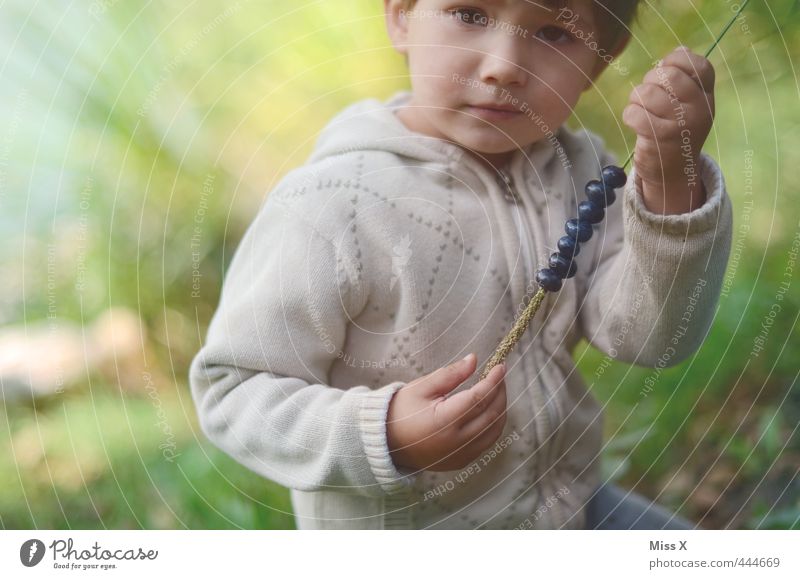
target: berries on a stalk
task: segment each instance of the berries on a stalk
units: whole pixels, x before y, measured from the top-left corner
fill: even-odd
[[[558,252],[552,253],[549,259],[549,268],[538,270],[535,276],[536,281],[545,291],[556,292],[561,289],[563,281],[576,275],[577,269],[575,258],[580,253],[580,244],[590,239],[593,234],[593,225],[600,223],[605,217],[605,209],[616,200],[615,189],[623,186],[628,180],[623,168],[611,165],[603,168],[601,172],[601,180],[590,180],[584,188],[589,201],[582,201],[577,208],[578,217],[567,220],[565,224],[566,235],[561,237],[557,242]]]
[[[576,273],[577,269],[577,265],[575,261],[565,257],[559,253],[552,253],[549,259],[549,268],[555,272],[562,279],[573,277]]]
[[[627,181],[627,177],[623,169],[614,165],[610,165],[602,168],[602,181],[608,189],[616,189],[624,186]]]
[[[616,195],[613,189],[605,186],[600,180],[590,180],[585,187],[585,192],[589,200],[599,206],[604,208],[611,205],[616,200]]]
[[[550,269],[541,269],[537,271],[535,278],[536,281],[545,291],[556,292],[560,290],[562,286],[562,279],[557,274],[557,273]]]
[[[601,206],[592,201],[583,201],[578,206],[578,217],[579,221],[586,221],[592,224],[600,223],[605,218],[605,209]]]
[[[580,244],[573,238],[569,236],[563,236],[557,241],[557,246],[561,254],[568,259],[577,256],[580,252]]]
[[[584,242],[589,240],[592,236],[593,232],[592,225],[585,221],[580,221],[574,218],[568,220],[565,225],[565,230],[567,235],[575,239],[579,242]]]

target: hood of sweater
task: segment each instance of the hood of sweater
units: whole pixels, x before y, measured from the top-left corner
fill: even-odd
[[[509,282],[511,297],[517,303],[521,303],[526,293],[527,278],[519,263],[522,239],[527,239],[531,247],[536,246],[531,237],[534,224],[543,218],[536,214],[546,206],[554,207],[546,199],[549,188],[569,190],[565,180],[571,178],[556,154],[556,150],[563,142],[564,150],[574,151],[575,136],[564,126],[536,142],[515,150],[502,170],[494,170],[457,143],[411,131],[393,112],[407,105],[411,98],[411,91],[397,92],[385,101],[374,98],[360,100],[348,106],[332,118],[319,134],[308,163],[333,162],[334,158],[363,150],[367,155],[383,151],[397,155],[410,165],[434,163],[437,170],[444,166],[449,174],[468,184],[472,191],[486,196],[499,229],[499,238],[505,248],[508,270],[513,273]],[[512,204],[517,206],[525,217],[523,231],[518,231],[517,218],[513,216]],[[522,203],[511,203],[506,194],[510,187]]]
[[[348,106],[333,117],[320,133],[309,159],[313,163],[333,156],[361,150],[379,150],[393,153],[418,162],[443,163],[449,165],[457,172],[465,167],[477,173],[490,174],[490,169],[462,147],[454,142],[412,131],[395,115],[394,111],[407,105],[411,98],[411,92],[403,89],[384,101],[374,98],[363,99]],[[508,170],[523,168],[524,172],[543,166],[555,156],[555,149],[551,141],[545,138],[515,151],[506,166]],[[557,140],[561,129],[554,132]]]

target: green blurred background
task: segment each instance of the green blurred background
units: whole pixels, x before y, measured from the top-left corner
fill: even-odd
[[[15,0],[2,3],[0,22],[0,221],[4,242],[0,250],[0,376],[3,394],[0,419],[0,524],[5,528],[294,528],[288,491],[247,471],[209,444],[200,432],[187,384],[187,369],[216,305],[225,266],[263,198],[282,175],[305,161],[318,131],[340,108],[365,97],[385,98],[408,84],[402,58],[389,47],[379,0],[335,2],[124,2],[116,0],[31,3]],[[734,248],[715,324],[698,355],[660,375],[652,393],[642,399],[641,386],[654,370],[605,361],[603,355],[581,344],[576,352],[581,372],[602,401],[608,401],[606,473],[619,483],[658,500],[707,528],[800,528],[800,411],[797,267],[788,271],[800,239],[800,194],[793,173],[800,165],[800,88],[794,55],[799,54],[800,7],[796,0],[754,0],[711,58],[717,69],[717,121],[705,149],[721,163],[734,204]],[[625,78],[611,69],[585,98],[568,124],[593,129],[623,159],[634,140],[619,119],[630,92],[654,61],[681,43],[704,52],[738,6],[724,0],[643,3],[630,46],[620,62],[632,72]],[[762,352],[753,351],[758,336],[765,337]]]

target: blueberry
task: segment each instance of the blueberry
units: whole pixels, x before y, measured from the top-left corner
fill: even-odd
[[[585,187],[585,192],[589,200],[599,206],[606,207],[614,203],[616,196],[614,189],[604,186],[602,182],[597,180],[590,180]]]
[[[602,182],[605,184],[607,188],[614,189],[622,187],[627,182],[627,177],[623,169],[616,166],[610,165],[602,168]]]
[[[590,180],[585,187],[585,194],[590,201],[601,207],[606,207],[607,203],[606,201],[607,191],[602,182],[598,180]]]
[[[568,220],[565,225],[565,230],[568,236],[572,237],[579,242],[587,242],[592,236],[593,232],[591,224],[585,221],[580,221],[574,218]]]
[[[605,209],[592,201],[583,201],[578,206],[578,219],[581,221],[586,221],[592,224],[596,224],[602,221],[605,216]]]
[[[577,256],[580,252],[580,245],[574,238],[567,236],[563,236],[558,240],[557,245],[560,253],[568,259]]]
[[[551,255],[549,261],[549,266],[561,279],[574,277],[577,270],[577,265],[575,261],[556,252]]]
[[[552,269],[541,269],[537,271],[535,278],[538,284],[545,290],[551,292],[556,292],[560,290],[562,286],[562,280]]]

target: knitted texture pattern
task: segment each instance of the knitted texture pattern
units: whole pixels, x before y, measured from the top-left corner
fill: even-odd
[[[392,112],[411,96],[401,91],[386,101],[366,98],[338,113],[323,130],[308,161],[273,184],[228,267],[220,300],[201,349],[191,363],[189,379],[202,430],[216,446],[259,475],[290,488],[298,528],[583,528],[585,505],[599,483],[603,433],[602,410],[570,354],[582,338],[613,359],[656,369],[677,364],[698,350],[713,320],[731,244],[731,206],[718,165],[705,154],[698,161],[698,175],[708,192],[705,204],[689,214],[662,216],[647,211],[634,184],[634,171],[579,256],[577,273],[558,293],[549,293],[506,360],[508,405],[506,428],[493,446],[461,472],[408,472],[393,465],[386,440],[386,417],[393,394],[416,379],[475,352],[482,368],[535,294],[529,273],[546,265],[567,219],[575,215],[586,182],[616,160],[593,133],[561,127],[553,136],[514,153],[507,172],[519,199],[510,196],[498,179],[457,145],[409,131]],[[477,372],[454,391],[471,387],[480,379]],[[535,263],[525,264],[522,235]],[[513,214],[518,208],[524,218],[519,228]]]

